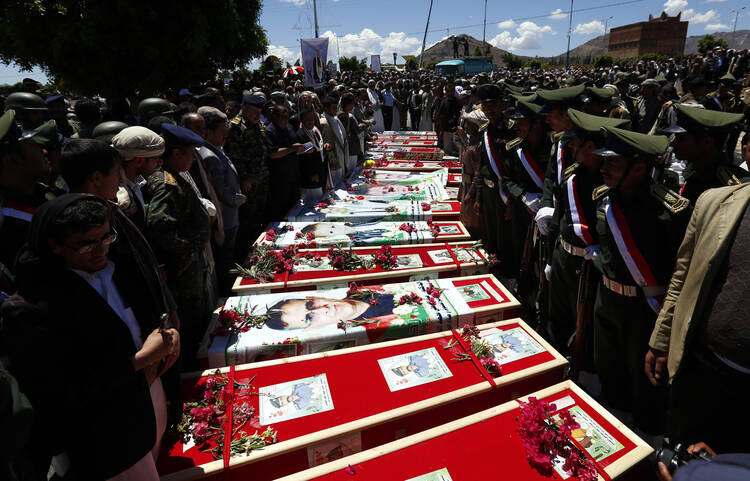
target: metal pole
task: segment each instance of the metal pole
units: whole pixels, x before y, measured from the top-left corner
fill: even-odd
[[[483,34],[483,38],[482,42],[483,46],[482,45],[483,54],[486,47],[486,18],[487,4],[487,0],[485,0],[484,5],[484,13]]]
[[[319,36],[318,18],[317,15],[317,0],[313,0],[314,18],[314,22],[315,38],[318,38]]]
[[[432,8],[433,4],[433,0],[430,0],[430,5],[426,24],[421,53],[420,52],[419,68],[421,68],[423,64],[423,57],[425,49],[426,43],[426,37],[428,30],[431,13]]]
[[[611,16],[606,19],[605,20],[605,30],[604,35],[607,35],[607,28],[609,19],[613,19],[613,16]]]
[[[573,0],[571,0],[571,5],[569,15],[569,26],[567,40],[567,46],[566,55],[565,68],[567,71],[569,67],[570,49],[570,43],[572,27]]]
[[[743,10],[747,7],[744,6],[738,10],[731,10],[735,12],[735,17],[732,36],[732,45],[733,43],[736,47],[736,37],[735,39],[736,33],[736,28],[737,24],[738,16],[741,10]]]

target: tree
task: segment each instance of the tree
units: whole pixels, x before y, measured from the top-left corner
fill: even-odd
[[[294,66],[300,66],[300,60],[298,57],[296,61],[295,60]]]
[[[366,57],[358,60],[356,56],[349,57],[341,56],[339,59],[339,68],[341,72],[348,71],[363,71],[367,68]]]
[[[482,51],[479,46],[475,47],[475,48],[472,56],[479,57],[483,56],[483,55]]]
[[[265,54],[268,46],[265,31],[258,23],[262,0],[216,0],[209,2],[198,0],[165,0],[157,2],[150,0],[42,0],[30,2],[3,2],[0,13],[0,62],[16,64],[26,70],[39,66],[50,77],[62,82],[66,88],[88,95],[100,94],[111,97],[130,95],[136,92],[143,96],[212,79],[220,69],[234,70]]]
[[[713,35],[708,34],[699,40],[697,48],[698,52],[704,54],[718,46],[725,49],[729,47],[726,41],[720,38],[716,39]]]
[[[419,66],[419,62],[416,58],[412,56],[408,56],[406,60],[405,67],[406,70],[418,70]]]
[[[505,52],[502,56],[503,62],[507,68],[512,69],[517,69],[519,68],[524,64],[521,58],[509,52]]]
[[[533,59],[529,60],[524,63],[524,67],[528,67],[534,70],[536,70],[541,69],[542,65],[541,61],[540,61],[536,59]]]
[[[614,60],[612,56],[604,54],[605,55],[599,55],[595,56],[593,60],[593,64],[595,68],[601,68],[610,67],[614,64]]]

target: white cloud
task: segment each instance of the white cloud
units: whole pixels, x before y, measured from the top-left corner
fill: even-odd
[[[568,17],[568,13],[564,13],[561,8],[557,8],[551,12],[548,18],[553,19],[563,19]]]
[[[518,25],[511,19],[510,19],[498,23],[497,25],[498,29],[503,30],[507,30],[515,28]]]
[[[728,25],[717,23],[713,24],[707,24],[705,28],[705,31],[728,31],[730,27]]]
[[[686,0],[668,0],[664,3],[663,8],[664,12],[671,16],[673,16],[682,11],[687,7],[688,3]]]
[[[596,34],[600,34],[604,33],[604,25],[601,21],[597,20],[593,20],[590,22],[576,25],[573,33],[585,35]]]
[[[726,1],[727,0],[706,0],[705,3],[722,3]]]
[[[308,0],[279,0],[283,3],[291,3],[298,7],[308,3]],[[333,0],[335,1],[337,0]]]
[[[385,38],[367,27],[357,34],[348,34],[338,37],[338,44],[339,54],[346,57],[355,56],[362,58],[374,54],[380,54],[383,59],[392,59],[393,52],[400,54],[417,54],[421,46],[421,40],[415,37],[409,37],[403,32],[390,32]],[[330,53],[336,51],[336,35],[331,31],[327,31],[320,36],[329,38],[329,58],[334,57]]]
[[[292,65],[300,56],[299,50],[293,51],[287,47],[279,46],[269,45],[268,49],[267,56],[275,56],[279,58],[284,62],[288,62]]]
[[[515,29],[518,36],[514,37],[509,31],[505,30],[487,42],[492,45],[499,48],[507,50],[531,50],[541,48],[540,39],[546,34],[554,35],[556,33],[549,25],[541,26],[529,21],[524,21]]]
[[[696,12],[692,9],[689,9],[685,11],[684,10],[681,20],[686,20],[693,23],[718,23],[720,16],[717,11],[713,9],[701,14]]]

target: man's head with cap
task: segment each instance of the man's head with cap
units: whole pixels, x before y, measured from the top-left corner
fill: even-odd
[[[648,178],[650,170],[657,156],[665,152],[669,143],[667,137],[660,135],[648,135],[612,127],[602,128],[606,138],[604,147],[596,150],[595,154],[604,157],[601,171],[604,182],[608,187],[632,192]]]
[[[491,125],[495,125],[502,119],[502,112],[506,105],[500,87],[492,84],[484,84],[477,88],[477,95],[481,104],[481,108]]]
[[[146,177],[152,173],[160,164],[165,147],[165,142],[163,138],[147,128],[139,126],[132,126],[122,130],[112,138],[111,144],[121,156],[123,169],[128,177],[133,180],[139,175]]]
[[[205,124],[205,133],[204,137],[206,141],[215,146],[221,147],[225,144],[229,131],[228,117],[223,112],[216,108],[212,107],[202,107],[197,111],[204,118]]]
[[[572,107],[575,108],[580,101],[580,97],[586,89],[585,85],[581,84],[576,86],[552,90],[538,90],[537,94],[541,102],[543,103],[541,112],[547,114],[546,120],[551,129],[555,132],[561,132],[566,131],[572,128],[572,123],[568,116],[567,109]]]
[[[48,112],[48,108],[43,99],[35,94],[27,92],[14,92],[7,96],[5,103],[5,110],[15,110],[15,121],[22,125],[25,130],[30,130],[35,128],[43,123]]]
[[[205,140],[189,129],[166,123],[162,125],[162,134],[165,141],[164,164],[165,169],[173,173],[177,173],[189,170],[192,164],[195,148],[203,145]]]
[[[266,101],[265,97],[259,94],[247,94],[243,96],[242,103],[242,113],[245,119],[251,124],[256,124],[259,122],[262,108]]]
[[[676,124],[661,131],[666,134],[675,134],[673,142],[675,155],[680,159],[692,162],[699,168],[708,165],[712,165],[720,160],[722,151],[729,135],[744,119],[744,115],[714,111],[697,107],[674,104],[677,120]]]
[[[571,108],[568,111],[568,115],[573,124],[573,128],[565,133],[566,144],[567,148],[571,149],[575,160],[581,162],[594,173],[598,170],[603,158],[593,153],[598,149],[604,146],[605,142],[605,137],[601,127],[609,127],[626,128],[629,124],[629,120],[605,117],[588,114]]]
[[[0,118],[0,184],[23,194],[31,194],[34,189],[35,182],[44,179],[49,175],[50,169],[49,164],[42,146],[32,140],[37,131],[24,131],[21,125],[15,121],[15,114],[14,110],[7,110]]]
[[[92,137],[98,140],[100,140],[106,143],[111,143],[113,137],[124,129],[128,127],[128,124],[118,121],[107,121],[99,124],[92,130]]]
[[[514,113],[509,116],[514,122],[513,128],[519,138],[525,139],[535,133],[540,136],[544,131],[545,124],[544,121],[544,114],[540,112],[542,106],[529,101],[518,99]]]

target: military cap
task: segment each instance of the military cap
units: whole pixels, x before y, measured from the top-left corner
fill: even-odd
[[[609,102],[612,98],[617,93],[613,88],[609,87],[604,87],[600,88],[596,87],[587,87],[587,97],[589,98],[593,97],[597,100],[604,102]]]
[[[5,107],[5,111],[12,109],[16,111],[47,111],[48,109],[43,99],[37,95],[29,92],[13,92],[6,98]]]
[[[0,118],[0,145],[7,145],[22,141],[31,138],[38,133],[35,131],[24,131],[20,125],[15,120],[15,114],[14,110],[7,110]]]
[[[138,104],[138,113],[142,124],[147,124],[149,120],[157,116],[175,112],[167,100],[159,98],[146,98]]]
[[[247,94],[249,95],[244,95],[242,101],[242,105],[250,105],[261,108],[266,101],[265,97],[257,94]]]
[[[108,121],[97,124],[92,131],[92,136],[94,139],[103,141],[107,143],[111,143],[113,137],[129,125],[120,121]]]
[[[545,113],[558,108],[565,108],[575,105],[579,97],[584,91],[586,87],[582,84],[576,86],[551,90],[538,90],[537,94],[544,103],[541,112]]]
[[[570,75],[568,76],[567,76],[564,82],[566,85],[570,85],[571,86],[576,84],[577,80],[575,76]]]
[[[609,127],[624,128],[631,122],[627,119],[623,119],[604,117],[588,114],[572,108],[569,108],[567,112],[575,127],[565,133],[563,137],[573,137],[588,134],[594,134],[601,133],[601,127]]]
[[[286,94],[284,92],[280,91],[275,91],[270,94],[271,99],[272,98],[276,98],[278,97],[285,98],[286,96]]]
[[[729,72],[719,78],[719,81],[723,83],[731,83],[729,84],[736,82],[736,78],[730,73]]]
[[[642,156],[653,156],[661,154],[665,152],[669,144],[669,140],[666,136],[658,135],[649,135],[630,131],[614,127],[604,127],[600,130],[605,134],[606,138],[605,146],[592,152],[596,155],[607,157],[616,157],[621,156],[635,158]]]
[[[32,138],[35,142],[49,149],[53,149],[62,145],[63,143],[64,137],[58,132],[55,120],[49,120],[34,129],[38,133]]]
[[[164,123],[161,125],[162,129],[162,133],[164,140],[173,144],[184,146],[194,146],[196,147],[204,145],[204,139],[192,131],[186,128],[174,125],[170,123]]]
[[[667,82],[668,80],[664,74],[663,73],[659,73],[654,79],[655,80],[661,84],[663,84]]]
[[[647,79],[643,80],[640,85],[643,86],[649,86],[657,88],[661,87],[659,83],[656,79],[650,78]]]
[[[120,154],[125,161],[136,157],[157,157],[163,155],[165,148],[165,140],[160,136],[148,128],[139,126],[132,126],[123,129],[113,137],[111,141],[112,145]]]
[[[675,125],[666,128],[661,131],[669,134],[676,133],[694,132],[723,133],[729,132],[739,122],[744,121],[744,115],[737,113],[729,113],[688,106],[680,104],[674,104],[675,111],[677,115],[677,121]]]
[[[627,74],[623,72],[618,72],[616,76],[616,78],[613,84],[618,87],[622,85],[628,85],[630,82],[630,76]]]
[[[487,84],[480,86],[477,90],[477,95],[479,98],[480,102],[488,102],[497,100],[501,99],[502,95],[501,89],[497,86],[492,84]]]
[[[535,117],[543,117],[544,113],[540,113],[542,106],[534,103],[519,99],[517,102],[516,110],[509,118],[516,119],[520,119],[525,118],[532,119]]]

